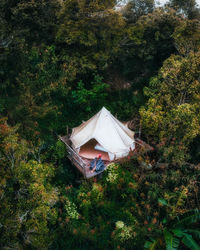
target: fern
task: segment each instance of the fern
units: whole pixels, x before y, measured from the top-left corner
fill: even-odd
[[[197,242],[193,239],[192,234],[195,238],[200,239],[200,231],[197,229],[192,229],[186,228],[192,224],[197,222],[200,218],[200,213],[197,209],[197,211],[192,211],[181,217],[183,218],[179,219],[178,218],[178,222],[173,223],[172,227],[169,228],[164,230],[164,236],[166,248],[166,250],[178,250],[180,243],[180,242],[190,249],[193,250],[200,250],[200,247]],[[145,247],[152,250],[156,249],[159,244],[159,242],[163,237],[156,240],[152,240],[151,242],[146,242]],[[161,203],[165,203],[162,199],[158,199]]]
[[[184,202],[187,197],[187,195],[188,189],[185,187],[180,194],[178,200],[176,204],[173,208],[173,209],[172,213],[175,213],[176,209],[184,204]]]
[[[184,235],[184,234],[183,230],[178,228],[179,229],[175,229],[171,230],[174,234],[176,237],[183,237]]]
[[[198,230],[192,229],[188,229],[184,231],[194,235],[196,238],[200,239],[200,231]]]
[[[191,235],[187,234],[185,234],[184,238],[182,240],[183,244],[193,250],[200,250],[200,247],[192,237]]]
[[[193,223],[196,223],[199,219],[200,221],[200,214],[199,210],[198,210],[194,212],[193,210],[191,215],[191,211],[189,216],[187,215],[183,216],[185,217],[180,220],[180,218],[177,223],[174,223],[173,228],[180,228],[185,227]]]
[[[179,246],[180,242],[178,238],[174,237],[174,235],[172,235],[169,231],[165,231],[164,234],[166,245],[166,250],[177,250]]]
[[[159,245],[159,243],[160,239],[156,239],[158,240],[154,240],[153,242],[147,241],[146,242],[144,246],[144,248],[151,250],[156,250],[158,245]]]

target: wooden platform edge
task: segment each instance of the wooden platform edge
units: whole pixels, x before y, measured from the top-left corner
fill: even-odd
[[[67,156],[70,161],[71,161],[74,166],[76,166],[79,171],[83,174],[85,178],[87,178],[86,171],[86,166],[82,159],[81,158],[69,144],[69,140],[68,136],[59,136],[59,138],[66,146],[68,154]]]
[[[78,154],[69,144],[69,137],[67,136],[59,136],[59,138],[66,146],[68,154],[67,157],[76,168],[83,174],[84,178],[89,179],[98,175],[102,173],[106,170],[107,166],[106,165],[105,169],[99,172],[95,172],[91,173],[90,171],[87,171],[87,165],[82,158]]]
[[[89,170],[88,164],[86,164],[80,155],[70,146],[69,141],[69,136],[58,136],[59,138],[66,146],[68,154],[67,156],[68,158],[75,167],[83,174],[84,178],[89,179],[98,175],[104,172],[111,163],[118,163],[123,159],[127,157],[112,161],[108,164],[106,165],[105,169],[99,172],[95,172],[91,173]],[[136,145],[137,144],[144,149],[144,152],[146,152],[154,150],[154,148],[150,146],[150,145],[138,138],[136,138],[135,141]],[[134,154],[137,155],[139,154],[135,152]]]

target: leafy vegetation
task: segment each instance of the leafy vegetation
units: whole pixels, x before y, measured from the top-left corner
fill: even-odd
[[[0,88],[0,249],[172,249],[200,249],[200,206],[199,202],[200,192],[200,67],[200,11],[195,0],[181,1],[170,0],[165,6],[157,8],[152,0],[131,0],[119,8],[115,0],[98,1],[70,0],[63,1],[47,0],[1,0],[0,5],[0,25],[1,29],[0,48],[1,81]],[[73,128],[99,111],[103,105],[121,120],[130,121],[137,136],[138,130],[142,131],[142,138],[155,149],[147,154],[141,151],[110,165],[101,178],[85,181],[67,159],[65,147],[58,139],[58,135],[67,133],[67,128]]]

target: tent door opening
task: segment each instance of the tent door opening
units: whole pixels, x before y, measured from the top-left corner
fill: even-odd
[[[102,160],[109,161],[110,161],[108,153],[98,149],[95,149],[95,146],[100,144],[94,139],[92,139],[87,142],[87,143],[82,146],[81,147],[79,153],[80,156],[88,159],[94,159],[99,154],[103,155],[101,156]]]

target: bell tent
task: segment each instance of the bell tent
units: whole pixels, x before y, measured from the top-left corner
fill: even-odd
[[[87,121],[82,123],[80,126],[73,128],[72,133],[70,137],[72,144],[73,149],[81,156],[90,159],[94,158],[100,151],[102,155],[102,159],[110,161],[124,157],[128,155],[130,150],[134,150],[135,147],[134,132],[129,129],[122,123],[118,120],[104,107],[100,111]]]

